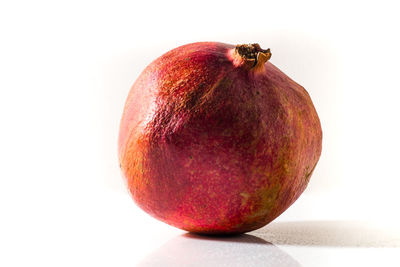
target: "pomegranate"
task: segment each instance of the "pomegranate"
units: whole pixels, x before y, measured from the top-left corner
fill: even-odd
[[[191,232],[209,234],[227,234],[248,232],[266,225],[287,209],[305,189],[321,154],[322,132],[319,119],[310,97],[306,90],[268,61],[271,56],[270,50],[264,50],[257,44],[235,46],[227,44],[211,42],[201,42],[181,46],[166,53],[147,66],[132,87],[126,102],[120,126],[119,143],[119,158],[122,171],[133,199],[145,211],[161,221]]]

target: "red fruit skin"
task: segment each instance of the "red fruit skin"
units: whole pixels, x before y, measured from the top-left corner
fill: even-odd
[[[176,227],[192,232],[208,234],[226,234],[241,233],[257,229],[269,223],[289,207],[305,189],[321,154],[322,132],[319,119],[310,97],[304,88],[292,80],[268,61],[261,70],[253,71],[232,56],[235,46],[221,43],[204,42],[185,45],[172,50],[152,62],[142,73],[132,87],[126,102],[120,126],[119,145],[119,158],[122,171],[133,199],[145,211],[156,218]]]

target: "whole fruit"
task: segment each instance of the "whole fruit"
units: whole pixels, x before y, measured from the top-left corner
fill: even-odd
[[[270,49],[264,50],[257,44],[235,46],[227,44],[211,42],[203,42],[185,45],[172,50],[152,62],[142,73],[132,87],[126,102],[120,126],[119,145],[119,155],[120,165],[133,199],[145,211],[156,218],[176,227],[195,233],[216,234],[242,233],[262,227],[277,217],[291,205],[305,189],[321,154],[322,133],[319,119],[310,97],[304,88],[292,80],[267,60],[271,57]]]

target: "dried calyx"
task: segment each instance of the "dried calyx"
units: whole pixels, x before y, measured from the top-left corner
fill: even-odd
[[[266,50],[262,49],[259,44],[255,43],[256,44],[247,44],[237,45],[235,49],[235,52],[245,60],[247,66],[248,65],[252,67],[250,68],[254,68],[257,69],[263,66],[271,57],[271,53],[269,48]]]

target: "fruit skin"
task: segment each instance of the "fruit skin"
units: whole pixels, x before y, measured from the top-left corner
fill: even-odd
[[[268,61],[257,69],[249,67],[245,60],[235,53],[235,46],[221,43],[203,42],[185,45],[172,50],[152,62],[142,73],[132,87],[126,102],[120,126],[119,145],[119,157],[121,169],[132,197],[141,208],[154,217],[176,227],[193,232],[207,234],[226,234],[241,233],[257,229],[269,223],[289,207],[305,189],[321,154],[322,132],[318,115],[306,90],[292,80]]]

